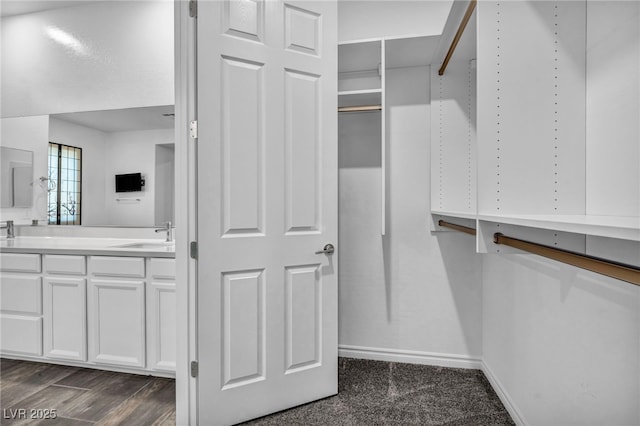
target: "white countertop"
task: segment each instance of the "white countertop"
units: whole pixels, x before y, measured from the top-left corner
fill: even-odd
[[[57,254],[92,255],[123,256],[156,257],[175,257],[175,242],[166,242],[160,239],[139,239],[105,238],[69,237],[33,237],[19,236],[12,239],[0,238],[0,253],[34,253]]]

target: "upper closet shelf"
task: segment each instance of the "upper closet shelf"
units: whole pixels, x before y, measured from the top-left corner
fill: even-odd
[[[589,235],[636,241],[640,241],[640,217],[618,216],[564,215],[491,215],[479,214],[476,219],[483,221],[552,230]]]
[[[378,93],[382,93],[382,89],[381,88],[377,88],[375,89],[350,90],[340,91],[338,93],[339,96],[362,95]]]
[[[338,87],[339,93],[352,92],[366,92],[372,90],[381,90],[383,86],[382,82],[383,46],[383,40],[374,40],[361,43],[354,43],[340,44],[338,48]]]
[[[471,219],[475,220],[478,216],[474,213],[470,212],[453,211],[435,210],[431,210],[432,215],[445,216],[450,217],[467,219]]]

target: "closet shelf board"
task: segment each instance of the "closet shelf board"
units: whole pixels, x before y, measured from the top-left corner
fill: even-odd
[[[338,92],[339,97],[340,96],[359,95],[371,94],[376,93],[382,93],[382,89],[378,88],[374,89],[353,90],[346,91],[342,91]]]
[[[470,219],[474,220],[478,218],[476,213],[469,212],[451,211],[431,210],[431,214],[434,215],[452,217],[457,218]]]
[[[640,217],[620,216],[567,215],[496,215],[478,214],[477,219],[481,221],[506,224],[575,233],[613,238],[636,241],[640,241]]]

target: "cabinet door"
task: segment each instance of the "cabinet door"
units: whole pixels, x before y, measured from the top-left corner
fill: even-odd
[[[5,354],[19,355],[42,356],[42,317],[8,314],[0,314],[0,353]]]
[[[147,304],[148,312],[147,324],[148,334],[149,367],[156,370],[175,371],[176,363],[176,295],[174,282],[150,282],[148,286]]]
[[[45,277],[43,310],[44,316],[44,344],[45,356],[52,358],[86,361],[87,336],[86,327],[86,280],[82,278],[58,277]]]
[[[89,360],[94,363],[138,367],[145,367],[145,299],[144,280],[90,279],[88,302]]]

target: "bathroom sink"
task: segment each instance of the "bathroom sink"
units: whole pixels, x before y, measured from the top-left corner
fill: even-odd
[[[156,249],[169,248],[173,248],[175,244],[174,242],[166,242],[155,242],[133,243],[116,246],[119,248],[144,249]]]

